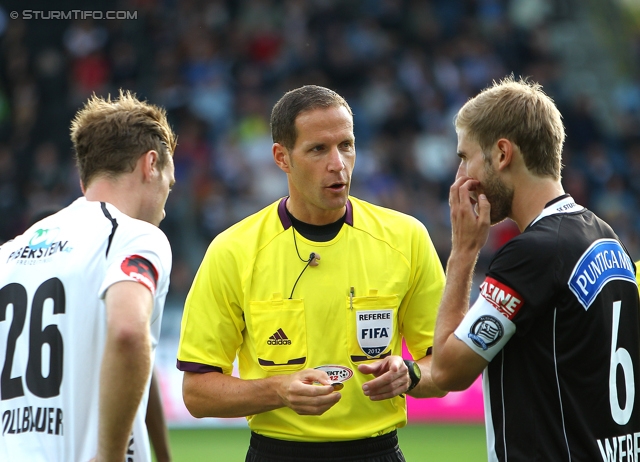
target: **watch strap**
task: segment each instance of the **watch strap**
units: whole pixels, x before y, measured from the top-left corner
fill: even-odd
[[[412,390],[417,386],[420,381],[421,377],[417,375],[414,368],[415,366],[415,361],[406,359],[403,360],[408,370],[409,378],[410,376],[411,383],[407,391],[408,392]]]

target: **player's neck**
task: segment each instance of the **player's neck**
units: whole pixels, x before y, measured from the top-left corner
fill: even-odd
[[[94,179],[84,193],[85,198],[89,201],[105,202],[114,206],[121,212],[133,218],[139,218],[140,201],[138,200],[139,192],[134,184],[130,184],[129,178],[125,175],[115,179],[103,177]]]
[[[525,180],[519,187],[515,188],[512,206],[512,212],[510,217],[517,225],[521,232],[541,213],[547,203],[559,196],[565,194],[560,182],[551,178],[537,178],[529,181]]]

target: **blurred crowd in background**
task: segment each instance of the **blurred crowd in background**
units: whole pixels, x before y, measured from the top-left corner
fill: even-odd
[[[493,81],[511,73],[538,81],[561,109],[567,131],[563,176],[564,187],[576,200],[609,221],[636,259],[640,258],[640,13],[634,0],[184,0],[92,1],[90,10],[135,12],[135,20],[23,19],[26,2],[44,18],[52,7],[48,2],[1,1],[0,5],[0,242],[22,232],[38,214],[63,207],[81,195],[69,137],[70,119],[91,93],[116,95],[120,87],[136,92],[139,97],[165,107],[178,138],[175,160],[177,182],[167,202],[167,216],[161,226],[172,242],[174,259],[169,306],[180,307],[209,241],[222,230],[287,193],[286,178],[272,163],[269,121],[271,107],[284,92],[307,83],[330,87],[346,98],[354,111],[357,157],[351,194],[366,200],[411,214],[426,224],[444,265],[450,248],[448,194],[458,163],[453,117],[463,103]],[[495,226],[480,261],[483,266],[499,246],[519,232],[511,222]],[[55,1],[57,11],[79,9],[78,3]]]

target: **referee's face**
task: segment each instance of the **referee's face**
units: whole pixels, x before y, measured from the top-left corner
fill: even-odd
[[[276,153],[276,162],[282,170],[288,174],[288,179],[290,199],[287,203],[290,212],[298,219],[306,223],[319,225],[331,223],[341,218],[344,212],[349,192],[351,178],[356,156],[352,117],[344,106],[310,110],[300,113],[296,119],[297,140],[292,150],[283,149],[283,153],[279,158]],[[274,146],[274,153],[280,148]]]

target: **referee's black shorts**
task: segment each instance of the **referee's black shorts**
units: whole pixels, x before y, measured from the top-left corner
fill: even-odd
[[[332,442],[299,442],[279,440],[251,433],[250,445],[245,462],[292,462],[296,461],[313,462],[329,461],[340,462],[406,462],[398,444],[397,432],[395,431],[381,436],[356,440]]]

